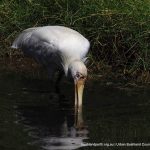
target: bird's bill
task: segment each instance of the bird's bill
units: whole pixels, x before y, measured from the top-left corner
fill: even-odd
[[[84,86],[84,82],[86,81],[79,79],[81,80],[75,81],[75,107],[78,108],[78,111],[81,106],[82,108],[82,101]]]

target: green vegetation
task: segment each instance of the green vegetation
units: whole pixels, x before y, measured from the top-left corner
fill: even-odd
[[[89,67],[99,72],[105,70],[105,68],[110,68],[111,72],[120,72],[125,77],[129,76],[137,79],[140,75],[144,83],[150,80],[149,74],[150,62],[150,0],[81,0],[23,0],[1,0],[0,5],[0,34],[1,32],[0,40],[1,44],[0,51],[0,56],[10,56],[15,55],[19,53],[19,51],[15,52],[9,48],[12,42],[18,33],[27,28],[35,26],[56,25],[62,25],[70,27],[80,32],[84,35],[89,39],[91,43],[91,47],[89,57],[91,61]]]

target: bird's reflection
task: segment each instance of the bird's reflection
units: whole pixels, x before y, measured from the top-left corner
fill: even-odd
[[[88,132],[87,127],[84,122],[83,119],[82,108],[76,112],[75,111],[73,107],[74,105],[70,103],[68,99],[63,95],[61,93],[59,89],[60,88],[56,88],[56,93],[54,94],[53,92],[54,97],[50,97],[50,104],[45,105],[41,105],[39,104],[35,106],[33,103],[27,105],[25,104],[19,104],[18,107],[19,116],[23,118],[21,122],[22,123],[26,126],[27,131],[29,135],[35,139],[31,144],[40,145],[43,149],[52,150],[56,149],[65,150],[77,149],[81,147],[83,142],[83,140],[88,139]],[[51,102],[55,102],[56,103],[51,103]],[[57,99],[56,97],[57,94]]]

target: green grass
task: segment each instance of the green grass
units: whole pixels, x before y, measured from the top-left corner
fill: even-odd
[[[0,38],[0,56],[6,56],[4,55],[11,56],[16,55],[17,52],[10,49],[10,45],[19,32],[27,28],[35,26],[56,25],[62,25],[70,27],[78,31],[84,35],[90,40],[91,44],[90,52],[89,57],[91,60],[91,65],[94,70],[100,70],[97,68],[102,68],[98,65],[107,66],[111,66],[113,71],[121,69],[124,74],[137,74],[144,71],[149,71],[150,65],[150,0],[82,0],[34,0],[1,0],[0,5],[0,31],[1,35]]]

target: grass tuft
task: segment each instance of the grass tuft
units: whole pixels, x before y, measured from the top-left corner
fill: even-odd
[[[92,61],[90,65],[96,66],[95,69],[96,70],[100,68],[99,64],[104,64],[112,67],[113,71],[121,69],[123,73],[134,74],[136,70],[136,72],[145,71],[149,72],[150,66],[150,8],[150,0],[92,0],[78,0],[74,1],[68,0],[23,0],[2,0],[0,3],[0,34],[1,32],[0,41],[0,56],[12,56],[17,54],[11,48],[10,50],[10,45],[19,32],[27,28],[36,26],[55,25],[61,25],[70,27],[78,31],[84,35],[89,39],[91,43],[91,47],[89,56]]]

